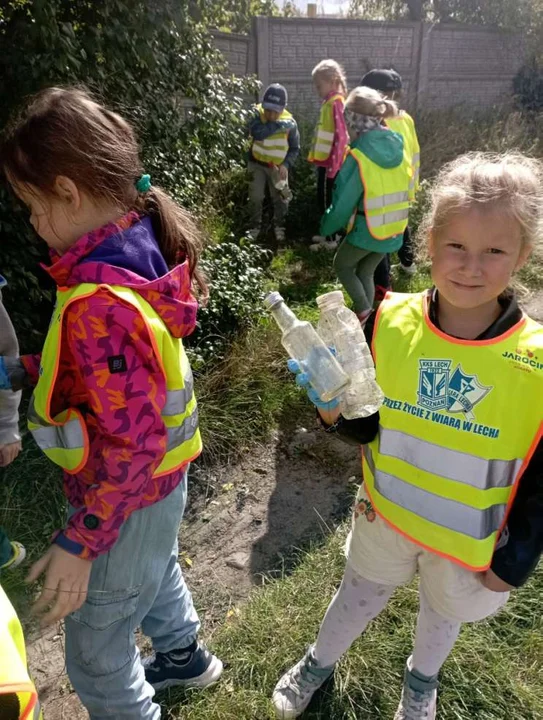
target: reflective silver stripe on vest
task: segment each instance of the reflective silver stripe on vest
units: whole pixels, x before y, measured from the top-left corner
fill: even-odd
[[[280,138],[274,139],[267,139],[258,141],[258,145],[263,145],[266,147],[271,147],[288,148],[288,143],[286,139]]]
[[[408,192],[404,191],[391,193],[368,199],[365,204],[365,208],[368,210],[374,210],[383,208],[389,205],[398,204],[402,202],[408,202],[409,200]]]
[[[194,410],[183,422],[181,426],[172,427],[167,429],[168,442],[167,447],[168,452],[178,447],[185,442],[191,440],[198,430],[198,410],[196,406]]]
[[[38,720],[40,716],[41,708],[39,700],[37,700],[33,711],[33,716],[34,720]]]
[[[194,386],[192,373],[189,369],[189,371],[184,379],[185,383],[185,387],[179,390],[167,391],[165,404],[161,414],[163,416],[173,416],[184,413],[188,404],[192,398],[193,394],[193,386]]]
[[[280,150],[279,149],[265,148],[265,147],[254,142],[252,149],[254,154],[255,150],[262,155],[273,157],[283,158],[286,157],[288,146],[287,144],[284,149]]]
[[[49,425],[32,430],[32,434],[39,447],[44,451],[62,448],[68,450],[82,449],[85,445],[83,431],[78,417],[61,426]]]
[[[334,139],[334,133],[332,132],[327,131],[319,129],[317,132],[317,138],[321,139],[325,141],[330,141],[331,143]]]
[[[414,153],[412,159],[412,164],[415,165],[419,163],[420,163],[420,152],[416,152],[418,153]]]
[[[408,208],[389,212],[373,216],[366,213],[366,218],[368,225],[372,228],[377,227],[404,220],[407,220],[409,213]]]
[[[370,448],[366,446],[364,450],[365,457],[374,477],[375,487],[380,494],[391,502],[435,524],[473,538],[477,540],[483,540],[499,529],[505,515],[506,504],[497,504],[483,510],[477,509],[456,501],[442,497],[408,483],[393,475],[376,470]]]
[[[482,490],[493,488],[507,487],[512,485],[523,463],[523,459],[507,460],[488,459],[450,449],[395,430],[386,429],[380,426],[380,453],[386,456],[393,457],[406,462],[426,472]]]

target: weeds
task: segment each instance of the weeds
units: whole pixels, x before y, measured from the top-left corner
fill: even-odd
[[[314,639],[325,610],[340,580],[344,564],[342,549],[346,527],[321,546],[299,558],[298,566],[293,574],[254,593],[239,617],[215,634],[213,648],[226,663],[227,671],[220,685],[202,695],[172,693],[164,698],[173,719],[194,720],[270,720],[275,717],[269,699],[275,684],[284,671],[299,659]],[[444,720],[495,720],[506,717],[511,720],[535,720],[543,714],[543,687],[541,671],[543,626],[538,608],[543,596],[543,573],[539,572],[526,587],[514,593],[510,602],[496,618],[473,625],[465,625],[455,649],[443,668],[438,716]],[[372,720],[392,717],[398,703],[405,661],[411,651],[418,600],[417,587],[413,585],[397,591],[389,605],[338,664],[334,679],[316,696],[304,718],[318,720]]]

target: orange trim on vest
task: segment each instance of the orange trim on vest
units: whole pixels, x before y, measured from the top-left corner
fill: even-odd
[[[36,706],[38,699],[37,692],[32,683],[32,689],[27,685],[13,684],[1,685],[0,695],[15,694],[20,694],[29,695],[30,698],[26,708],[20,718],[20,720],[26,720],[31,717]]]
[[[163,477],[179,470],[183,467],[191,463],[198,457],[201,455],[201,450],[187,460],[184,460],[176,466],[172,468],[159,473],[154,474],[152,478],[158,478]]]
[[[429,294],[422,294],[422,304],[423,315],[426,325],[432,333],[445,340],[451,343],[466,346],[485,346],[495,344],[507,338],[519,329],[526,323],[527,317],[525,314],[517,323],[504,333],[496,337],[485,340],[471,340],[456,338],[445,333],[434,325],[429,316],[427,299],[429,299]]]
[[[497,541],[506,525],[512,506],[520,485],[520,481],[529,464],[529,463],[533,456],[539,443],[543,437],[543,422],[542,422],[537,433],[536,434],[520,469],[514,484],[512,487],[509,501],[506,508],[503,521],[498,532]]]

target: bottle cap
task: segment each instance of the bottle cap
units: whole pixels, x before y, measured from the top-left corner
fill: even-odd
[[[277,291],[272,291],[265,297],[264,301],[264,305],[267,310],[270,310],[276,305],[284,300],[280,293]]]
[[[323,309],[337,307],[345,304],[343,292],[340,290],[334,291],[318,296],[316,299],[317,304],[320,309]]]

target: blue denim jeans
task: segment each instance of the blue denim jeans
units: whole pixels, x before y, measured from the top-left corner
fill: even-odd
[[[186,476],[178,487],[162,501],[133,513],[123,525],[118,539],[110,552],[101,556],[93,563],[87,600],[81,608],[66,619],[66,664],[70,681],[93,720],[158,720],[161,715],[159,706],[153,702],[154,689],[146,682],[134,631],[140,626],[145,634],[151,638],[155,651],[164,652],[190,645],[197,637],[200,623],[178,562],[178,531],[185,507],[187,492]]]
[[[9,538],[1,526],[0,529],[0,567],[8,562],[11,558],[13,554],[13,548],[9,539]]]

